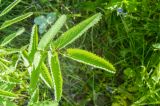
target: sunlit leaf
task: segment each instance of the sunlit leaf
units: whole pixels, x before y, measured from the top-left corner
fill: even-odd
[[[69,30],[61,35],[53,44],[53,47],[56,48],[60,49],[63,48],[74,41],[78,38],[86,31],[91,27],[95,25],[101,18],[101,14],[99,13],[97,14],[96,14],[89,18],[83,21],[77,25],[73,27]]]
[[[80,62],[93,66],[98,68],[103,69],[111,73],[115,73],[116,70],[112,64],[106,60],[90,52],[84,50],[78,49],[67,49],[67,57],[68,57],[79,62]]]
[[[0,88],[0,96],[5,97],[17,97],[17,95],[11,92],[2,90]]]
[[[11,25],[23,20],[29,17],[34,13],[30,12],[28,13],[27,13],[23,15],[17,17],[13,19],[5,21],[0,28],[0,30],[5,28]]]
[[[156,44],[151,45],[156,49],[160,50],[160,43],[156,43]]]
[[[64,15],[63,15],[54,23],[56,24],[52,25],[50,29],[44,34],[39,43],[38,48],[40,50],[44,50],[48,45],[54,37],[62,27],[64,24],[66,20],[66,16]]]
[[[51,52],[48,53],[49,57],[48,55],[49,59],[49,64],[51,71],[53,81],[54,85],[55,99],[58,103],[61,99],[62,93],[62,91],[63,80],[62,77],[60,67],[58,56],[59,55],[55,52],[52,56]]]
[[[41,69],[41,77],[42,79],[49,88],[53,88],[53,82],[49,71],[47,67],[44,63],[42,63],[41,67],[40,71]]]
[[[37,27],[35,24],[32,29],[31,38],[30,37],[30,42],[28,50],[28,53],[30,60],[33,60],[34,54],[36,53],[38,44],[38,32]]]
[[[45,58],[45,54],[39,51],[38,50],[35,54],[34,58],[31,72],[30,85],[30,93],[33,93],[37,87],[39,76],[40,72],[40,68],[41,64]]]
[[[39,100],[39,89],[37,88],[32,94],[29,102],[29,106],[33,104],[38,102]]]
[[[19,3],[21,0],[16,0],[12,3],[1,12],[0,17],[6,14]]]
[[[4,46],[11,42],[14,38],[22,34],[25,30],[26,29],[22,28],[20,29],[15,33],[12,34],[8,36],[2,41],[1,46]]]

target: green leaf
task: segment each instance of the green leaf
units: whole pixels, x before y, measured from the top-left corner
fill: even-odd
[[[23,63],[25,67],[29,67],[30,66],[28,53],[27,52],[26,50],[22,50],[21,53],[20,53],[23,60]]]
[[[30,12],[28,13],[27,13],[23,15],[17,17],[13,19],[5,21],[0,28],[0,30],[5,28],[11,25],[23,20],[29,17],[34,13]]]
[[[21,0],[16,0],[12,3],[1,12],[0,17],[6,14],[7,13],[18,4]]]
[[[14,38],[22,34],[25,30],[24,28],[20,28],[17,32],[12,34],[8,36],[2,41],[1,46],[4,46],[11,42]]]
[[[29,106],[33,104],[33,103],[37,103],[39,100],[39,89],[37,88],[33,93],[31,96],[29,103]]]
[[[30,106],[58,106],[58,103],[55,101],[41,101],[43,102],[36,103]]]
[[[32,94],[35,90],[37,87],[39,77],[40,71],[40,67],[42,63],[45,58],[45,53],[43,53],[39,51],[38,50],[35,54],[33,62],[31,74],[30,83],[30,93]]]
[[[6,101],[3,101],[3,106],[17,106],[15,103],[8,100],[4,100]]]
[[[156,43],[156,44],[151,45],[156,49],[160,50],[160,43]]]
[[[91,27],[95,25],[100,19],[101,18],[101,14],[99,13],[97,14],[96,14],[89,18],[83,21],[77,25],[73,27],[69,30],[66,32],[61,35],[63,36],[61,36],[54,42],[53,43],[53,47],[57,49],[57,48],[59,49],[63,48],[74,41],[78,38],[86,31]]]
[[[14,97],[17,97],[17,95],[13,93],[6,91],[0,89],[0,96],[7,97],[12,97],[10,98]]]
[[[51,76],[47,67],[44,63],[42,63],[41,67],[40,71],[41,69],[41,77],[42,79],[49,88],[53,88],[53,82]]]
[[[66,16],[64,15],[62,15],[55,23],[55,24],[51,26],[51,28],[47,31],[49,32],[45,33],[39,43],[38,48],[40,50],[44,50],[48,45],[54,37],[62,27],[64,24],[66,20]]]
[[[37,50],[38,44],[38,34],[37,27],[35,24],[32,28],[31,39],[30,37],[30,42],[28,50],[29,58],[31,60],[33,60],[35,54]]]
[[[93,66],[98,68],[103,69],[111,73],[115,73],[116,70],[112,64],[106,60],[94,54],[84,50],[78,49],[67,49],[67,57],[68,57],[79,62],[80,62]]]
[[[53,81],[54,85],[55,99],[58,103],[61,99],[62,93],[62,91],[63,80],[62,77],[60,67],[58,56],[59,55],[55,52],[52,56],[52,54],[50,51],[48,54],[49,60],[49,64],[51,71]]]
[[[0,48],[0,56],[3,56],[6,55],[4,56],[8,55],[20,52],[20,50],[19,49],[7,48]]]

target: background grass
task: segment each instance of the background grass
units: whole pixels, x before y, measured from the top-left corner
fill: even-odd
[[[12,47],[16,48],[21,47],[28,44],[30,36],[31,28],[34,23],[34,18],[40,15],[45,15],[51,12],[56,12],[59,14],[67,14],[68,18],[66,26],[62,31],[66,30],[95,13],[100,12],[104,15],[101,21],[88,31],[78,40],[73,44],[69,46],[72,47],[81,48],[92,52],[98,55],[107,59],[112,63],[113,63],[117,70],[117,73],[113,76],[109,75],[104,71],[87,66],[86,65],[60,58],[62,68],[63,79],[64,79],[63,97],[60,103],[61,106],[119,106],[140,105],[144,105],[159,104],[160,98],[159,86],[160,87],[159,81],[160,75],[159,73],[160,69],[158,64],[160,64],[160,55],[159,49],[154,48],[153,45],[160,42],[160,5],[159,0],[144,0],[140,1],[136,0],[72,0],[37,0],[24,0],[18,5],[10,12],[6,15],[0,19],[0,23],[24,13],[31,11],[35,14],[30,18],[12,26],[0,32],[0,42],[6,36],[13,32],[22,26],[26,28],[26,32],[21,36],[15,39],[8,47]],[[41,92],[40,100],[45,100],[50,98],[54,98],[53,92],[48,90],[42,83],[40,87],[42,91]],[[6,0],[2,0],[0,7],[1,7],[1,11],[13,1]],[[23,98],[14,101],[18,104],[25,106],[28,98]],[[15,87],[15,92],[27,92],[25,84],[23,88],[25,89],[21,90]],[[20,64],[19,73],[20,75],[26,74],[24,70]],[[117,9],[123,8],[123,12],[118,12]],[[24,75],[23,79],[28,83],[26,79]]]

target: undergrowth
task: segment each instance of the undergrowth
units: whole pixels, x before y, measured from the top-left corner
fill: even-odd
[[[120,106],[159,105],[160,103],[160,51],[160,5],[159,0],[84,0],[73,0],[69,1],[65,0],[27,0],[15,0],[14,2],[9,0],[0,0],[0,37],[0,105],[5,106],[24,106],[31,105],[35,106],[42,105],[48,106],[52,105],[69,106]],[[9,6],[9,9],[5,8]]]

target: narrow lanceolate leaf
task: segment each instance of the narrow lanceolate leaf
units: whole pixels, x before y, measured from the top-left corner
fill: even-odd
[[[23,60],[23,63],[25,67],[29,67],[30,66],[29,59],[27,58],[29,58],[28,54],[26,50],[22,50],[21,53],[20,53]]]
[[[19,3],[21,0],[16,0],[12,3],[1,12],[0,17],[6,14]]]
[[[29,102],[29,106],[31,106],[33,104],[38,102],[39,100],[39,88],[38,88],[32,93],[31,98]]]
[[[53,43],[53,47],[56,48],[60,49],[63,48],[74,41],[78,38],[86,31],[100,20],[101,16],[101,14],[99,13],[95,15],[94,15],[91,17],[83,21],[77,25],[73,27],[62,35],[63,36],[59,36],[61,37],[59,38]]]
[[[77,61],[93,66],[98,68],[103,69],[111,73],[115,73],[116,70],[112,64],[106,60],[94,54],[84,50],[78,49],[67,49],[67,57],[68,57]]]
[[[30,42],[28,50],[28,52],[30,60],[33,60],[34,54],[36,53],[38,44],[38,32],[37,27],[35,24],[32,28],[31,39],[30,37]]]
[[[63,82],[61,73],[59,61],[58,56],[59,55],[55,52],[52,56],[51,52],[48,53],[49,59],[49,63],[52,75],[52,77],[54,85],[55,99],[57,102],[60,101],[62,94],[62,86]]]
[[[55,23],[55,24],[51,26],[51,27],[48,31],[48,32],[44,34],[44,35],[40,41],[38,47],[39,50],[44,50],[54,37],[62,27],[64,24],[66,20],[66,16],[64,15],[62,15]]]
[[[40,68],[41,64],[45,58],[45,54],[44,54],[39,51],[38,50],[35,54],[34,58],[33,63],[31,74],[30,83],[30,93],[33,93],[37,87],[39,76],[40,72]]]
[[[24,28],[20,28],[17,32],[12,34],[8,36],[2,41],[1,46],[4,46],[11,42],[14,38],[22,34],[25,30]]]
[[[40,71],[41,70],[40,74],[41,72],[41,77],[44,82],[49,88],[53,88],[53,82],[49,71],[47,67],[44,63],[42,63]]]
[[[5,97],[17,97],[17,95],[8,91],[0,90],[0,96]]]
[[[23,15],[17,17],[13,19],[5,21],[0,28],[0,30],[5,28],[11,25],[23,20],[29,17],[34,13],[30,12],[28,13],[27,13]]]

